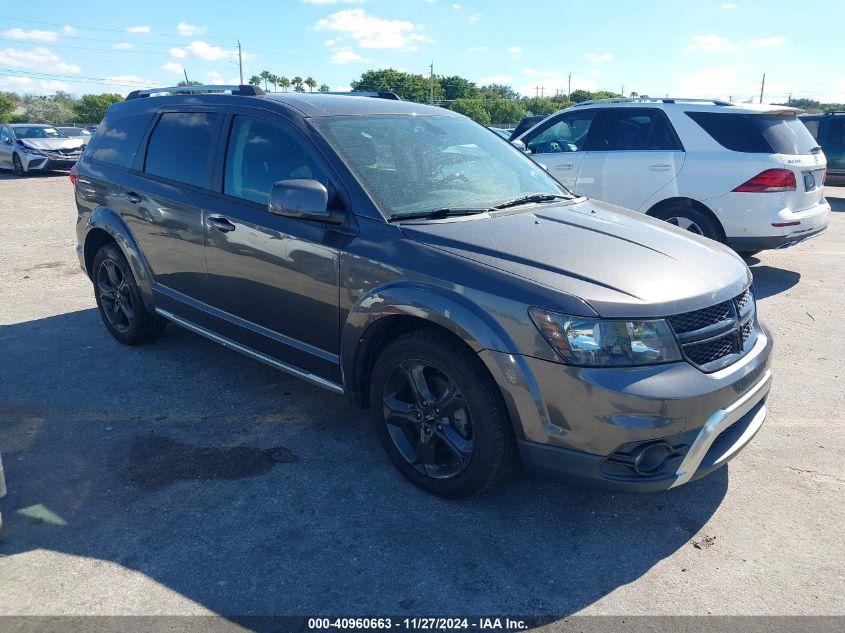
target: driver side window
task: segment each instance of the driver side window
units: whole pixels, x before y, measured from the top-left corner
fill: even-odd
[[[562,115],[527,141],[527,148],[531,154],[540,154],[585,151],[588,135],[596,116],[596,110],[587,110],[581,112]]]

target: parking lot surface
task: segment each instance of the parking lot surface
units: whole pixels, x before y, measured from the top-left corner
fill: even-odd
[[[751,259],[760,315],[775,335],[774,382],[766,424],[751,445],[726,468],[702,480],[665,493],[642,495],[595,492],[516,477],[477,499],[453,502],[426,495],[404,480],[387,461],[364,412],[344,400],[173,326],[153,345],[127,349],[111,338],[100,321],[90,285],[76,260],[72,188],[64,174],[20,179],[1,175],[0,194],[0,445],[10,495],[2,501],[6,528],[0,548],[0,614],[286,614],[395,615],[491,613],[538,615],[553,620],[572,614],[770,615],[845,614],[845,407],[841,404],[845,378],[845,188],[827,189],[835,210],[829,230],[816,240]]]

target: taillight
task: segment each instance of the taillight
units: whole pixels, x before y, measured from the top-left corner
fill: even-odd
[[[768,169],[755,176],[733,190],[735,192],[773,192],[792,191],[796,190],[796,180],[795,175],[792,171],[785,169]]]
[[[77,184],[78,178],[78,171],[77,166],[75,163],[71,168],[69,174],[69,178],[74,188]]]

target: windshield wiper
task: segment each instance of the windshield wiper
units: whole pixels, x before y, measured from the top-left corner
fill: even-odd
[[[530,203],[536,203],[548,201],[556,199],[568,199],[571,197],[560,194],[542,193],[536,193],[512,199],[494,206],[493,209],[502,209]]]
[[[440,219],[449,217],[471,215],[488,212],[490,208],[452,208],[444,207],[433,210],[416,212],[405,214],[395,214],[390,217],[388,221],[393,222],[414,219]]]

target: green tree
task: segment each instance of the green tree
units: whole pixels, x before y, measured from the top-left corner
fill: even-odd
[[[503,84],[487,84],[489,85],[484,85],[479,89],[482,96],[487,98],[517,99],[519,95],[511,86]]]
[[[58,125],[73,122],[74,114],[72,107],[72,103],[60,95],[57,99],[56,96],[46,97],[33,97],[27,100],[22,118],[26,123],[45,123],[54,125]]]
[[[521,103],[527,112],[534,115],[549,114],[561,109],[559,104],[548,98],[535,98],[524,99]]]
[[[13,113],[20,103],[20,99],[17,94],[9,92],[0,92],[0,122],[8,122],[11,118]]]
[[[304,80],[305,86],[306,84],[309,88],[309,92],[313,92],[313,89],[317,86],[317,82],[311,77],[309,76]]]
[[[271,72],[267,70],[263,70],[259,75],[264,82],[264,87],[265,91],[268,90],[268,84],[272,74]]]
[[[444,99],[449,101],[461,98],[467,98],[474,99],[479,97],[480,93],[476,84],[466,79],[459,76],[450,76],[446,77],[439,77],[437,80],[443,90]]]
[[[284,76],[280,76],[278,79],[279,85],[282,87],[283,91],[287,92],[291,85],[291,80]]]
[[[331,87],[327,84],[324,83],[319,86],[319,92],[329,92]]]
[[[186,81],[182,80],[177,83],[177,86],[181,86],[185,87],[190,86],[196,86],[203,85],[202,82],[196,80],[192,80]]]
[[[248,83],[251,85],[256,86],[260,86],[261,84],[261,79],[262,78],[257,75],[252,75],[249,79]]]
[[[485,101],[482,99],[458,99],[451,103],[450,109],[460,113],[471,118],[477,122],[485,125],[489,125],[491,121],[490,116],[485,107]]]
[[[270,75],[268,78],[268,82],[273,85],[274,89],[274,92],[277,91],[278,81],[279,83],[279,78],[276,74],[270,73]]]
[[[123,97],[119,94],[113,93],[107,94],[91,94],[83,95],[73,106],[74,117],[76,122],[97,124],[104,118],[107,110],[113,104],[123,101]]]
[[[584,101],[592,99],[593,95],[588,91],[580,89],[571,92],[570,96],[570,100],[574,103],[578,103]]]
[[[524,107],[519,101],[502,99],[489,99],[484,101],[485,106],[488,112],[491,122],[495,124],[504,124],[517,123],[526,113]]]
[[[416,74],[409,74],[393,69],[368,70],[361,75],[361,80],[351,81],[351,90],[359,91],[393,92],[403,99],[424,103],[428,103],[430,99],[430,91],[432,87],[429,78]],[[437,80],[433,84],[433,92],[434,100],[438,101],[444,98],[443,88]]]
[[[305,92],[304,83],[304,79],[299,76],[295,76],[292,80],[293,87],[296,92]]]
[[[619,98],[624,96],[624,95],[610,91],[598,91],[590,93],[590,99],[600,99]]]

